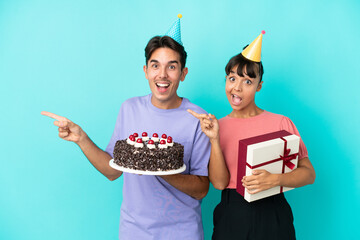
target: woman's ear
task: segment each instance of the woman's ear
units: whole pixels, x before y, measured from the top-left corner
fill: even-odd
[[[259,83],[257,87],[257,90],[255,91],[259,92],[260,91],[262,87],[263,81],[259,82]]]

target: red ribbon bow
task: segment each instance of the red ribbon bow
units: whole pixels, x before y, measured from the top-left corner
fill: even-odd
[[[292,170],[295,168],[295,164],[292,163],[291,160],[296,159],[297,154],[295,154],[289,155],[291,150],[292,149],[286,149],[287,142],[285,140],[285,145],[284,156],[281,156],[280,154],[280,159],[282,159],[284,164],[285,165]]]
[[[284,160],[283,161],[282,173],[286,172],[285,171],[285,166],[289,167],[292,171],[296,165],[291,162],[291,160],[296,159],[298,153],[290,155],[289,156],[291,149],[287,149],[287,140],[281,137],[281,138],[284,142],[284,156],[281,156],[280,154],[280,159]],[[283,191],[283,186],[281,186],[280,189],[280,193],[284,192]]]

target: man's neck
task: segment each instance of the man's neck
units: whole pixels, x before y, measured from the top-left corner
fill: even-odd
[[[170,101],[161,101],[155,100],[153,96],[151,98],[151,102],[153,105],[154,106],[160,109],[174,109],[180,107],[183,99],[178,96]]]

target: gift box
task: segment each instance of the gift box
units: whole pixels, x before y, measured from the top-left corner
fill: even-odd
[[[239,140],[238,166],[237,181],[237,192],[239,193],[249,202],[255,201],[267,197],[287,191],[291,190],[294,188],[283,187],[279,186],[253,194],[248,193],[242,185],[241,179],[245,176],[252,175],[252,171],[256,169],[262,169],[274,174],[278,174],[290,172],[297,168],[298,160],[298,156],[300,139],[301,138],[284,130],[275,132],[241,140]]]

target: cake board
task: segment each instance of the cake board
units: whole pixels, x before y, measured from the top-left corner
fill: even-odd
[[[142,175],[159,175],[157,176],[164,175],[172,175],[180,173],[186,170],[186,166],[184,163],[183,166],[181,168],[173,170],[163,171],[151,171],[137,170],[124,167],[117,165],[114,161],[114,159],[111,159],[109,162],[110,167],[120,171],[130,173]]]

